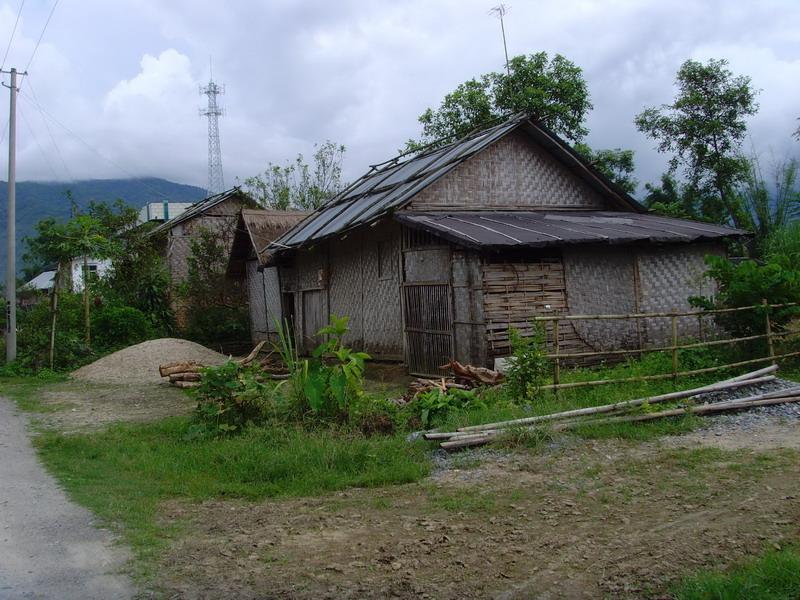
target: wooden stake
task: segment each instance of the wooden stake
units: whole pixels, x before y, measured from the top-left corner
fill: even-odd
[[[775,356],[771,323],[769,312],[769,306],[766,299],[762,299],[762,304],[764,308],[765,319],[766,333],[766,337],[768,348],[768,355],[774,362]]]
[[[678,376],[678,336],[677,315],[673,314],[671,318],[672,340],[672,373],[673,381],[676,385]]]

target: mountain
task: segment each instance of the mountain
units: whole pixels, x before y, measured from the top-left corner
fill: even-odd
[[[25,249],[24,238],[33,234],[36,223],[45,218],[67,219],[70,214],[70,205],[65,192],[70,191],[79,208],[84,209],[91,200],[112,202],[118,198],[137,208],[149,202],[160,202],[166,200],[177,202],[195,202],[205,198],[205,189],[157,178],[137,178],[75,181],[71,182],[16,182],[16,243],[17,273],[22,267],[22,255]],[[0,283],[5,281],[6,262],[7,182],[0,182],[0,237],[3,241],[0,245]]]

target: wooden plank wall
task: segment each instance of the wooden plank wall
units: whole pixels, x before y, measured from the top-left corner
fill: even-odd
[[[563,266],[561,258],[543,258],[522,263],[483,264],[483,284],[484,314],[489,358],[508,355],[510,351],[508,332],[510,326],[522,331],[523,335],[532,333],[531,319],[536,316],[569,313]],[[592,350],[578,335],[570,322],[563,322],[559,328],[559,345],[562,352],[580,352]],[[547,331],[547,346],[552,348],[553,332]]]

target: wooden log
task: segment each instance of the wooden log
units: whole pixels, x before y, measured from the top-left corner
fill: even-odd
[[[159,366],[159,372],[162,377],[166,377],[172,374],[184,372],[198,372],[204,366],[195,361],[173,361],[175,362],[166,363]]]
[[[239,361],[237,362],[241,366],[246,366],[250,364],[258,355],[261,350],[266,343],[266,340],[260,341],[247,356]]]
[[[194,372],[185,372],[183,373],[178,373],[169,375],[169,381],[172,383],[179,381],[201,381],[201,374]]]
[[[200,385],[199,382],[183,381],[177,381],[171,384],[175,386],[184,389],[196,387]]]
[[[724,390],[774,380],[775,376],[765,375],[760,377],[757,375],[753,377],[746,377],[742,376],[696,388],[649,397],[642,398],[605,405],[572,410],[512,420],[459,428],[459,431],[476,431],[503,428],[553,420],[559,420],[579,416],[617,411],[641,405],[647,403],[652,404],[672,400],[690,397],[698,394]],[[773,366],[752,373],[770,373],[776,370]]]

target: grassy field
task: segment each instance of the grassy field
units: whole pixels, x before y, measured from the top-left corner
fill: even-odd
[[[800,554],[793,547],[769,552],[759,559],[748,562],[725,573],[709,572],[699,573],[685,580],[672,590],[676,600],[791,600],[800,598]]]

